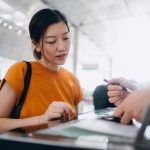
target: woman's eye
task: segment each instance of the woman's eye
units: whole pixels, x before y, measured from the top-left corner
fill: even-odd
[[[64,37],[63,40],[68,40],[70,38],[68,37]]]
[[[45,43],[52,44],[53,44],[57,41],[48,41]]]

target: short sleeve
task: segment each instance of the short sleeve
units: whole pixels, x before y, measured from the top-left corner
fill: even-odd
[[[4,78],[4,81],[5,79],[7,83],[8,81],[8,83],[12,88],[15,92],[17,96],[18,100],[19,99],[22,93],[23,88],[24,84],[24,78],[25,72],[27,68],[25,63],[23,62],[18,62],[16,63],[9,68],[7,73],[6,74]]]

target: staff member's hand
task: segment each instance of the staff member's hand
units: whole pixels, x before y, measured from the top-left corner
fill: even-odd
[[[125,98],[131,93],[127,91],[126,88],[130,89],[131,90],[135,90],[136,88],[136,86],[125,79],[123,78],[114,78],[108,81],[109,84],[108,87],[108,93],[109,101],[110,103],[114,103],[116,106],[120,105]]]
[[[129,95],[129,92],[125,91],[127,90],[124,90],[122,86],[109,84],[107,88],[108,88],[108,93],[107,93],[109,98],[109,102],[112,103],[116,104],[114,105],[116,106],[120,105],[125,98]]]
[[[116,109],[114,113],[114,115],[121,118],[121,123],[124,124],[128,124],[131,120],[131,119],[135,118],[137,121],[141,121],[144,115],[144,113],[146,109],[146,108],[150,102],[150,88],[147,89],[139,90],[132,92],[129,96],[128,95],[125,99]]]
[[[116,84],[122,86],[122,87],[130,89],[132,91],[136,90],[137,88],[137,86],[133,83],[132,82],[125,79],[125,78],[119,77],[121,78],[113,78],[108,81],[109,84]]]

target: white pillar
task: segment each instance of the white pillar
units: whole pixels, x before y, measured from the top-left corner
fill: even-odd
[[[73,71],[75,75],[77,73],[77,69],[78,55],[78,30],[75,26],[74,29],[74,43],[72,44],[74,44],[73,48],[74,46],[73,53]]]

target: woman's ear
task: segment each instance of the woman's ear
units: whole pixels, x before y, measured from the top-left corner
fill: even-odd
[[[37,52],[41,52],[40,43],[36,42],[37,41],[32,40],[32,43]]]

